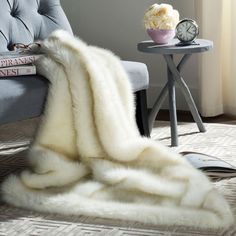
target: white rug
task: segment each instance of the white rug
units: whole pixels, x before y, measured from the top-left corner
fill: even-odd
[[[0,204],[0,236],[7,235],[58,235],[96,235],[105,236],[138,235],[142,236],[157,235],[180,236],[203,235],[236,235],[236,227],[226,231],[216,232],[198,231],[185,228],[171,228],[151,227],[144,225],[134,223],[109,220],[105,220],[100,218],[78,217],[67,217],[50,214],[41,214],[7,206],[4,204]],[[181,123],[178,125],[179,139],[179,147],[172,149],[178,152],[181,151],[195,151],[217,156],[236,165],[236,125],[214,124],[206,124],[207,133],[199,133],[196,125],[192,123]],[[25,167],[26,163],[24,158],[27,152],[26,148],[32,139],[36,129],[38,121],[37,119],[30,120],[13,124],[3,125],[0,128],[0,182],[7,174]],[[230,180],[226,180],[216,183],[216,187],[225,195],[232,207],[236,216],[236,178]],[[170,145],[170,135],[169,122],[157,122],[152,134],[152,138],[161,142],[166,145]]]
[[[194,123],[179,123],[178,127],[179,145],[180,146],[171,148],[177,152],[186,151],[192,151],[199,152],[219,157],[231,162],[231,163],[236,165],[236,125],[226,124],[206,123],[205,126],[207,131],[204,133],[200,133],[196,124]],[[154,140],[158,140],[166,146],[170,146],[171,143],[170,138],[170,131],[169,122],[157,121],[151,135]]]

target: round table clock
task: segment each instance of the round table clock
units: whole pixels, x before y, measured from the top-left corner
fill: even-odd
[[[184,19],[179,22],[176,27],[176,36],[179,40],[180,41],[179,46],[182,45],[190,45],[195,44],[194,40],[196,39],[199,34],[199,28],[196,22],[196,21],[186,18],[188,19]]]

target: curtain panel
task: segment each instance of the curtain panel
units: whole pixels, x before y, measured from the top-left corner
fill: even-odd
[[[216,116],[222,114],[236,115],[236,12],[236,0],[195,0],[196,17],[200,27],[200,37],[214,41],[214,49],[209,52],[200,55],[199,65],[200,107],[199,109],[202,115],[206,117]]]

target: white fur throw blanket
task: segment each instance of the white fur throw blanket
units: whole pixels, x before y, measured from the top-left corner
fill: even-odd
[[[1,186],[2,196],[5,202],[13,205],[38,211],[64,214],[81,215],[127,220],[159,225],[178,225],[193,226],[203,228],[213,228],[226,227],[233,223],[233,219],[229,206],[225,200],[214,188],[206,176],[186,162],[180,155],[174,153],[169,149],[154,141],[140,136],[135,121],[134,101],[130,85],[126,74],[121,65],[120,60],[109,51],[88,45],[63,31],[56,31],[47,39],[43,41],[41,50],[48,55],[37,61],[38,72],[48,78],[51,83],[43,120],[34,143],[29,152],[29,159],[32,169],[23,171],[20,175],[10,175]]]

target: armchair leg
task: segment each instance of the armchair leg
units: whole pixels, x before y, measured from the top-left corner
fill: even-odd
[[[143,136],[150,137],[150,133],[148,125],[148,116],[147,103],[146,90],[140,90],[142,91],[138,91],[135,93],[136,99],[136,120],[139,130],[140,134]]]

